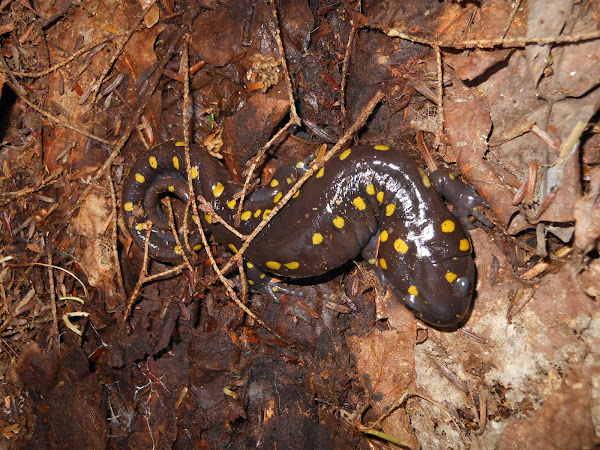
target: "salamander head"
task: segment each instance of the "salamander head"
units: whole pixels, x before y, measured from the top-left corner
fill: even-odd
[[[475,272],[473,260],[470,254],[435,263],[423,265],[422,269],[418,268],[411,285],[408,289],[408,295],[403,296],[404,303],[409,309],[413,310],[416,316],[427,323],[440,327],[447,327],[457,324],[468,312],[471,304]]]

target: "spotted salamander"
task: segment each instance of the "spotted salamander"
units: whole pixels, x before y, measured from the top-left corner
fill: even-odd
[[[278,291],[301,295],[296,289],[284,286],[272,277],[303,278],[321,275],[360,255],[371,264],[384,288],[389,286],[393,294],[424,321],[437,326],[448,326],[458,323],[470,308],[475,273],[470,240],[461,223],[469,225],[468,216],[472,215],[487,225],[492,225],[478,208],[484,204],[470,188],[445,170],[434,171],[430,177],[406,155],[385,145],[351,147],[338,153],[312,176],[256,237],[244,254],[249,283],[256,289],[270,293]],[[146,222],[151,221],[149,254],[156,259],[168,261],[181,260],[181,249],[177,246],[161,204],[161,198],[168,194],[188,202],[187,174],[183,147],[171,142],[153,149],[139,157],[126,178],[123,189],[124,218],[134,241],[143,249],[146,238]],[[230,181],[227,169],[200,147],[191,147],[191,176],[195,193],[203,196],[224,220],[233,226],[241,186]],[[244,203],[238,230],[247,236],[291,188],[298,177],[308,170],[308,162],[300,162],[279,168],[269,183],[251,194]],[[242,241],[207,213],[200,219],[217,240],[236,253],[241,246]],[[195,251],[201,248],[198,232],[193,225],[188,240]],[[461,222],[443,205],[437,190],[455,206],[454,210]]]

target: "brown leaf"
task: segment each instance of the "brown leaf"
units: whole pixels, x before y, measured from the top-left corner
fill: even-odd
[[[393,312],[401,329],[381,331],[375,329],[368,335],[364,337],[353,336],[347,338],[347,343],[351,351],[356,358],[359,378],[364,389],[369,393],[371,406],[376,414],[380,415],[391,405],[398,401],[414,381],[415,376],[414,357],[414,342],[416,334],[416,323],[413,314],[396,302]],[[405,410],[401,407],[382,422],[382,427],[385,432],[406,442],[413,448],[419,447],[418,442],[410,429]],[[395,302],[391,297],[385,296],[391,303]]]

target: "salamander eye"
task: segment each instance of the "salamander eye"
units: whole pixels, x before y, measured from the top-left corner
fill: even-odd
[[[461,297],[465,297],[470,294],[472,287],[471,280],[467,277],[460,277],[455,281],[454,286],[454,290],[457,296]]]
[[[407,308],[411,311],[415,311],[417,308],[416,300],[415,296],[411,295],[407,295],[403,297],[403,300]]]

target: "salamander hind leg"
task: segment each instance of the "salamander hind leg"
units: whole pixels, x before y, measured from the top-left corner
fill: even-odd
[[[279,280],[263,272],[252,263],[246,260],[244,266],[248,282],[252,289],[268,295],[278,302],[279,300],[278,294],[287,294],[296,297],[302,297],[306,295],[301,290],[292,288],[281,284]]]
[[[370,239],[366,246],[365,246],[361,252],[363,259],[368,262],[379,280],[381,285],[384,290],[388,287],[388,281],[384,275],[382,270],[380,266],[377,262],[377,248],[380,237],[380,232]]]

